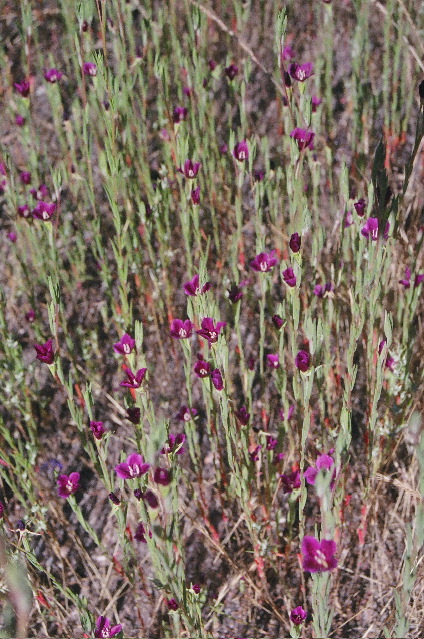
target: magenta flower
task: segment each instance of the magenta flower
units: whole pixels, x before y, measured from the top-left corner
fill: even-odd
[[[327,282],[324,286],[320,285],[319,284],[315,286],[313,292],[316,296],[320,298],[325,298],[326,294],[331,292],[334,290],[334,286],[331,282]]]
[[[109,638],[114,636],[118,634],[122,629],[122,625],[111,626],[110,620],[106,617],[100,615],[97,619],[95,628],[94,637],[97,639],[105,638]]]
[[[237,143],[234,148],[233,150],[233,154],[234,158],[240,162],[246,161],[248,159],[249,155],[249,151],[248,146],[246,140],[242,140],[242,141]]]
[[[417,274],[415,277],[414,284],[414,288],[418,287],[424,280],[424,274]]]
[[[108,497],[113,504],[119,506],[121,503],[120,499],[117,497],[115,493],[111,492],[108,495]]]
[[[42,344],[34,344],[34,348],[37,352],[36,359],[49,365],[53,364],[55,355],[53,349],[53,340],[49,339],[46,343]]]
[[[144,462],[143,456],[137,453],[131,453],[127,458],[125,462],[122,462],[115,466],[115,470],[118,476],[123,479],[132,479],[136,477],[139,477],[147,473],[150,467],[150,464]]]
[[[187,159],[184,163],[183,167],[178,169],[178,171],[182,173],[186,178],[191,179],[195,178],[198,173],[199,169],[200,169],[201,163],[199,162],[196,163],[189,159]]]
[[[126,355],[130,354],[135,347],[135,341],[129,334],[125,333],[118,342],[113,345],[113,348],[116,353]]]
[[[372,241],[376,241],[378,238],[378,229],[379,227],[378,222],[378,218],[371,217],[367,221],[365,225],[361,230],[361,234],[366,238],[370,238]]]
[[[280,367],[279,356],[279,354],[269,354],[267,355],[268,365],[271,367],[276,369]]]
[[[311,485],[315,485],[316,476],[318,475],[319,471],[324,469],[329,471],[334,465],[334,461],[331,455],[323,454],[317,457],[315,467],[311,466],[304,472],[304,476],[307,483]]]
[[[55,68],[50,68],[52,69],[46,70],[44,73],[44,79],[50,83],[55,83],[61,79],[63,75],[64,74]]]
[[[22,115],[18,114],[15,117],[15,122],[17,126],[21,127],[25,125],[26,120]]]
[[[301,237],[297,232],[293,234],[292,234],[290,238],[289,245],[290,248],[293,253],[297,253],[300,251],[301,245]]]
[[[178,602],[173,598],[172,599],[166,600],[167,605],[169,609],[174,611],[178,610],[179,606]]]
[[[134,495],[138,500],[142,499],[153,509],[154,509],[158,508],[159,504],[159,502],[155,494],[150,490],[148,490],[144,493],[140,490],[142,489],[137,489],[135,490],[134,491]]]
[[[219,369],[214,369],[211,373],[211,377],[212,383],[217,391],[222,391],[224,386],[222,375]]]
[[[163,486],[168,486],[171,481],[171,472],[167,469],[159,467],[155,469],[154,474],[154,478],[155,483],[157,483]]]
[[[17,212],[19,216],[26,219],[30,217],[30,211],[28,205],[25,204],[17,207]]]
[[[295,364],[298,369],[304,373],[308,371],[310,364],[311,360],[311,356],[308,352],[304,350],[300,350],[296,356],[295,360]]]
[[[15,243],[17,240],[17,233],[13,231],[12,231],[7,234],[7,238],[13,243]]]
[[[142,522],[141,521],[138,525],[134,535],[134,539],[142,543],[147,543],[146,537],[145,536],[147,532],[147,531]],[[152,532],[148,531],[149,536],[151,539],[152,535]]]
[[[19,83],[15,83],[14,86],[17,92],[23,97],[28,97],[30,93],[30,85],[29,81],[25,80],[23,82]]]
[[[187,320],[183,321],[179,319],[175,319],[171,322],[170,331],[171,336],[177,339],[187,339],[191,337],[192,333],[193,325],[191,321]]]
[[[74,493],[79,489],[79,485],[80,473],[76,472],[72,472],[69,476],[65,475],[60,475],[57,480],[59,486],[58,491],[58,495],[62,498],[67,498]]]
[[[308,148],[312,150],[314,149],[314,141],[315,133],[309,130],[297,127],[291,131],[290,136],[295,140],[300,151],[304,150]]]
[[[217,66],[217,62],[214,60],[212,59],[208,61],[208,64],[210,71],[214,71]]]
[[[296,56],[295,55],[293,48],[289,45],[287,45],[282,49],[281,54],[281,58],[284,62],[285,61],[292,59]]]
[[[30,194],[37,200],[45,200],[48,196],[49,198],[49,191],[46,185],[45,184],[41,184],[38,188],[34,188],[30,190]]]
[[[294,413],[294,409],[295,409],[294,405],[290,405],[288,411],[287,420],[290,420],[292,417]],[[284,421],[285,419],[284,409],[280,409],[279,414],[280,418]]]
[[[288,72],[292,78],[298,81],[302,82],[304,81],[313,75],[313,63],[307,63],[299,65],[299,64],[292,62],[288,68]]]
[[[405,270],[405,278],[399,281],[399,283],[403,285],[406,289],[410,288],[411,269],[407,268]]]
[[[266,449],[269,450],[274,450],[276,447],[278,443],[278,440],[274,438],[270,435],[267,435],[266,438]]]
[[[192,93],[192,89],[188,86],[184,86],[186,87],[183,87],[183,93],[186,97],[190,97]]]
[[[105,432],[105,430],[103,422],[99,421],[99,422],[94,421],[90,421],[90,422],[89,426],[93,433],[94,437],[98,440],[100,440]]]
[[[242,406],[239,410],[240,411],[235,411],[235,415],[239,422],[245,427],[248,423],[250,418],[250,414],[248,412],[246,407]]]
[[[353,225],[353,215],[351,211],[346,211],[345,215],[344,228],[348,228]]]
[[[385,367],[389,369],[392,372],[394,372],[395,366],[395,361],[393,357],[387,354],[387,355],[385,363]],[[378,349],[378,353],[381,354],[385,345],[386,345],[387,341],[388,340],[384,339],[380,342]]]
[[[50,203],[42,201],[39,201],[35,207],[32,211],[33,218],[42,220],[43,221],[50,221],[56,209],[56,203]]]
[[[208,377],[209,376],[211,371],[211,367],[209,363],[201,359],[195,363],[194,367],[194,371],[197,377],[202,378]]]
[[[233,304],[237,302],[243,297],[243,293],[242,288],[249,284],[249,280],[243,280],[243,281],[238,284],[240,285],[234,285],[229,289],[227,289],[228,297]]]
[[[335,568],[338,564],[337,560],[334,556],[337,548],[336,543],[332,540],[323,540],[320,542],[315,538],[311,536],[305,536],[302,542],[303,570],[312,573],[329,571]]]
[[[278,314],[274,314],[271,319],[276,329],[279,330],[281,329],[284,323],[284,320]]]
[[[366,202],[364,198],[360,198],[357,202],[354,203],[354,207],[358,216],[363,217],[365,213],[366,206]]]
[[[84,63],[83,64],[83,75],[88,76],[96,76],[97,74],[97,67],[95,63],[90,62],[86,62]]]
[[[282,272],[283,279],[286,284],[290,287],[295,287],[296,285],[296,277],[292,268],[288,268]]]
[[[141,411],[140,408],[136,407],[130,407],[128,408],[127,409],[127,416],[126,416],[129,421],[136,425],[140,424],[141,415]]]
[[[31,309],[25,314],[25,318],[29,323],[33,323],[35,321],[36,315],[34,310],[32,309]]]
[[[176,419],[183,421],[188,422],[197,414],[197,410],[194,408],[190,408],[184,405],[180,409],[176,416]]]
[[[291,611],[290,615],[290,619],[293,624],[297,626],[301,625],[305,620],[307,616],[307,614],[305,610],[304,610],[302,606],[297,607]]]
[[[275,256],[275,252],[274,250],[269,253],[261,253],[256,256],[250,263],[252,269],[258,272],[268,272],[276,265],[278,261]]]
[[[191,201],[193,205],[199,205],[200,203],[200,186],[197,186],[196,188],[191,191]]]
[[[256,448],[252,451],[248,451],[250,452],[248,453],[251,461],[254,462],[259,460],[260,458],[260,451],[262,448],[261,444],[255,447]]]
[[[127,376],[127,380],[122,381],[120,384],[121,387],[125,387],[137,389],[140,388],[148,368],[143,368],[138,370],[135,375],[127,366],[125,372]]]
[[[312,96],[311,102],[312,106],[312,113],[314,113],[316,112],[318,107],[322,102],[323,101],[319,98],[315,96]]]
[[[211,286],[210,282],[206,282],[201,288],[199,285],[199,275],[196,274],[193,278],[184,284],[183,285],[183,289],[186,295],[191,296],[196,296],[204,293],[210,290]]]
[[[0,503],[0,518],[1,520],[4,516],[4,512],[5,508],[3,503],[1,501]]]
[[[201,329],[196,331],[198,335],[199,335],[205,339],[211,344],[218,342],[218,337],[222,328],[226,327],[226,322],[218,321],[215,326],[213,318],[206,317],[202,321],[201,325]]]
[[[239,71],[238,67],[234,64],[230,64],[229,66],[225,68],[225,74],[229,79],[231,81],[236,77]]]
[[[176,435],[172,434],[169,435],[168,442],[161,450],[161,454],[167,454],[174,453],[178,455],[182,455],[185,451],[183,445],[186,439],[185,433],[180,433]]]
[[[20,173],[20,179],[23,184],[28,185],[30,184],[31,180],[31,173],[25,171]]]
[[[301,485],[300,472],[299,470],[295,470],[290,473],[286,474],[280,474],[280,478],[283,489],[284,494],[290,494],[296,489],[300,488]]]
[[[173,112],[173,121],[176,125],[177,124],[185,120],[188,114],[188,109],[185,107],[175,107],[174,111]]]

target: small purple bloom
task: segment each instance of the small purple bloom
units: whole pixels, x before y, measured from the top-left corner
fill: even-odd
[[[320,298],[325,298],[326,294],[331,292],[335,289],[334,288],[333,284],[331,282],[327,282],[324,286],[320,285],[319,284],[315,286],[313,292],[316,296]]]
[[[144,494],[140,492],[140,498],[148,504],[150,508],[155,509],[159,507],[159,503],[158,499],[155,494],[151,490],[147,490]],[[136,495],[136,491],[134,491],[134,495]]]
[[[49,365],[53,364],[55,355],[53,349],[53,340],[49,339],[46,343],[42,344],[34,344],[34,348],[37,352],[36,359]]]
[[[154,479],[155,483],[157,483],[163,486],[168,486],[171,481],[171,472],[167,469],[159,467],[155,469],[154,474]]]
[[[214,60],[212,59],[208,61],[209,70],[214,71],[217,66],[217,62]]]
[[[307,616],[307,614],[305,610],[304,610],[302,606],[297,607],[291,611],[290,615],[290,619],[293,624],[297,626],[301,625],[305,620]]]
[[[254,462],[259,460],[260,456],[260,451],[262,448],[261,444],[255,447],[256,448],[252,451],[249,451],[249,456],[251,461]]]
[[[228,145],[224,143],[219,146],[219,152],[222,154],[226,154],[228,151]]]
[[[233,150],[233,154],[234,158],[240,162],[243,162],[247,160],[249,156],[249,151],[248,146],[246,140],[242,140],[242,141],[237,143],[234,148]]]
[[[304,536],[301,549],[303,557],[303,570],[312,573],[329,571],[337,567],[338,563],[334,555],[337,549],[336,543],[332,540],[325,540],[319,541],[315,538],[311,536]]]
[[[141,415],[141,411],[140,408],[136,407],[130,407],[128,408],[127,409],[127,416],[126,416],[129,421],[136,425],[140,424]]]
[[[302,82],[304,81],[313,75],[313,63],[307,63],[299,65],[299,64],[293,62],[288,66],[288,71],[291,77],[296,80]]]
[[[257,170],[255,170],[253,174],[255,180],[259,182],[264,180],[265,174],[265,170],[261,169]]]
[[[143,368],[138,370],[135,375],[127,366],[125,372],[127,376],[127,380],[122,381],[120,384],[121,387],[125,387],[137,389],[140,388],[148,368]]]
[[[357,202],[354,203],[354,207],[358,216],[363,217],[365,213],[366,206],[366,202],[364,198],[360,198]]]
[[[246,286],[249,282],[248,280],[243,280],[243,281],[238,284],[240,285],[234,285],[229,289],[227,289],[228,297],[233,304],[234,304],[240,300],[243,296],[242,288]]]
[[[7,234],[7,238],[13,243],[15,243],[17,240],[17,236],[16,232],[12,231]]]
[[[15,117],[15,122],[17,126],[21,127],[25,125],[26,120],[22,115],[18,114]]]
[[[252,269],[258,272],[268,272],[276,265],[278,261],[275,256],[275,252],[274,250],[269,253],[261,253],[256,256],[250,263]]]
[[[139,477],[147,473],[150,467],[149,464],[144,462],[143,456],[137,453],[131,453],[127,458],[125,462],[122,462],[115,466],[115,470],[118,476],[123,479],[132,479],[136,477]]]
[[[346,211],[345,215],[344,228],[348,228],[353,225],[353,215],[351,211]]]
[[[56,209],[56,204],[52,202],[52,203],[45,202],[40,200],[32,211],[33,218],[42,220],[43,221],[50,221]]]
[[[176,419],[183,421],[188,422],[197,414],[197,410],[194,408],[190,408],[184,405],[180,409],[176,416]]]
[[[25,314],[25,318],[29,323],[33,323],[35,321],[36,315],[34,310],[32,309],[31,309]]]
[[[19,216],[26,219],[30,217],[30,211],[28,205],[25,204],[17,207],[17,212]]]
[[[295,287],[296,285],[296,277],[292,268],[288,268],[282,272],[283,279],[286,284],[290,287]]]
[[[246,426],[248,423],[250,418],[250,414],[248,412],[246,407],[242,406],[239,410],[240,411],[235,411],[235,415],[236,417],[243,426]]]
[[[379,226],[378,223],[378,219],[371,217],[367,221],[365,225],[361,230],[361,234],[366,238],[370,238],[372,241],[376,241],[378,238],[378,230]]]
[[[1,520],[4,516],[4,509],[5,511],[4,505],[1,501],[0,503],[0,518]]]
[[[101,440],[102,437],[105,432],[105,430],[103,422],[99,421],[99,422],[94,421],[90,421],[90,428],[92,431],[94,436],[97,440]]]
[[[179,606],[178,602],[173,598],[172,599],[166,600],[167,605],[169,609],[174,611],[178,610]]]
[[[399,283],[403,285],[406,289],[409,289],[410,287],[411,270],[408,268],[406,268],[405,271],[405,278],[399,281]]]
[[[211,373],[211,377],[212,383],[217,391],[219,391],[223,390],[224,384],[223,380],[222,375],[219,369],[214,369]]]
[[[183,167],[178,169],[178,171],[182,173],[186,178],[191,179],[195,178],[200,168],[201,164],[200,162],[193,162],[192,160],[188,159],[184,162],[184,163]]]
[[[332,457],[326,454],[323,454],[317,457],[315,467],[311,466],[304,472],[304,476],[307,483],[311,485],[315,485],[315,481],[319,471],[323,469],[330,470],[334,465],[334,461]]]
[[[188,86],[184,86],[186,87],[183,87],[183,93],[186,97],[190,97],[192,93],[192,89]]]
[[[290,248],[293,253],[297,253],[300,251],[301,245],[301,237],[297,232],[293,234],[292,234],[290,238],[289,245]]]
[[[49,197],[49,191],[46,185],[45,184],[41,184],[38,188],[34,188],[30,190],[30,194],[37,200],[43,200]]]
[[[14,86],[18,93],[23,97],[28,97],[30,93],[30,85],[29,81],[25,80],[23,82],[19,83],[15,83]]]
[[[83,74],[86,76],[96,76],[97,74],[97,67],[95,63],[89,62],[85,62],[83,65]]]
[[[52,69],[46,70],[44,73],[44,79],[50,83],[55,83],[60,80],[63,76],[63,73],[55,68],[50,68]]]
[[[108,494],[108,496],[111,502],[115,505],[119,506],[121,502],[119,498],[117,497],[115,493],[112,492]]]
[[[238,67],[234,64],[230,64],[229,66],[225,68],[225,73],[226,75],[229,79],[231,81],[235,78],[239,71]]]
[[[130,354],[135,347],[135,341],[129,334],[125,333],[118,342],[113,345],[114,351],[119,354],[126,355]]]
[[[200,203],[200,186],[197,186],[196,188],[191,191],[191,201],[193,205],[199,205]]]
[[[26,171],[20,173],[20,179],[23,184],[28,185],[30,184],[31,180],[31,173]]]
[[[134,535],[134,539],[142,543],[147,543],[145,536],[147,532],[147,531],[142,522],[140,522],[136,530]],[[148,531],[149,536],[151,539],[152,535],[151,531]]]
[[[276,447],[278,443],[278,440],[274,438],[270,435],[267,435],[266,438],[266,449],[269,450],[274,450]]]
[[[289,45],[287,45],[282,49],[281,54],[281,58],[284,62],[285,61],[292,59],[296,56],[295,55],[293,48]]]
[[[191,337],[192,333],[193,325],[191,321],[187,320],[183,321],[179,319],[175,319],[171,322],[170,331],[171,336],[177,339],[187,339]]]
[[[316,112],[318,107],[322,102],[323,101],[319,98],[315,96],[312,96],[311,102],[312,106],[312,113],[314,113]]]
[[[184,453],[185,449],[183,445],[186,439],[185,433],[180,433],[176,435],[172,434],[169,435],[168,442],[161,450],[161,454],[167,454],[174,453],[180,455]]]
[[[111,626],[110,620],[106,617],[100,615],[97,619],[95,628],[94,637],[97,639],[103,639],[112,637],[118,634],[122,629],[122,625]]]
[[[201,329],[196,331],[198,335],[199,335],[205,339],[211,344],[216,343],[218,339],[221,329],[226,326],[226,322],[218,321],[215,326],[213,318],[207,317],[202,320]]]
[[[201,288],[199,285],[199,275],[195,275],[194,277],[183,285],[183,289],[186,295],[191,296],[196,296],[204,293],[210,290],[211,286],[210,282],[206,282]]]
[[[314,141],[315,133],[307,129],[297,127],[291,131],[290,136],[295,140],[300,151],[304,150],[308,148],[312,150],[314,149]]]
[[[424,280],[424,274],[417,274],[415,277],[414,284],[414,288],[419,286]]]
[[[292,417],[294,413],[294,409],[295,409],[294,405],[290,405],[288,410],[287,421],[289,421]],[[284,421],[285,419],[284,409],[280,409],[279,414],[280,418]]]
[[[279,356],[279,354],[269,354],[267,355],[268,365],[271,367],[276,369],[280,367]]]
[[[290,473],[286,474],[280,474],[280,478],[283,489],[284,494],[290,494],[296,489],[300,488],[301,485],[300,472],[299,470],[295,470]]]
[[[203,360],[199,360],[195,363],[194,367],[194,371],[196,375],[200,378],[204,378],[209,376],[211,371],[211,367],[209,363]]]
[[[69,476],[65,475],[60,475],[57,480],[59,486],[58,491],[58,495],[62,498],[67,498],[74,493],[79,489],[79,485],[80,473],[76,472],[72,472]]]
[[[192,590],[196,593],[194,594],[199,594],[201,590],[201,589],[200,585],[195,584],[192,586]]]
[[[279,330],[281,329],[284,323],[284,321],[279,314],[274,314],[272,317],[272,321],[276,329]]]
[[[177,124],[185,120],[188,114],[188,109],[185,107],[175,107],[174,111],[173,112],[173,121],[176,125]]]
[[[310,354],[306,351],[304,350],[300,350],[296,356],[295,360],[295,364],[298,369],[304,373],[308,371],[310,364],[311,358]]]

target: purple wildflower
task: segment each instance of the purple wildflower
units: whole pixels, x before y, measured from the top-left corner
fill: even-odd
[[[289,246],[291,250],[293,253],[297,253],[300,251],[301,245],[301,236],[296,232],[291,235],[289,242]]]
[[[127,416],[126,416],[129,421],[136,425],[140,424],[141,415],[141,411],[140,408],[136,407],[130,407],[128,408],[127,409]]]
[[[304,373],[308,371],[310,364],[311,358],[310,354],[306,351],[304,350],[300,350],[297,354],[295,360],[295,364],[298,369]]]
[[[175,319],[171,322],[170,331],[171,336],[177,339],[187,339],[191,337],[192,333],[193,325],[191,321],[187,320],[183,321],[179,319]]]
[[[191,201],[193,205],[199,205],[200,203],[200,186],[197,186],[196,188],[191,191]]]
[[[120,499],[117,497],[115,493],[111,492],[108,495],[109,498],[111,502],[115,505],[119,506],[121,503]]]
[[[147,531],[142,522],[140,522],[137,527],[134,535],[134,539],[142,543],[147,543],[145,536],[147,532]],[[152,532],[148,531],[149,536],[151,539],[152,535]]]
[[[183,89],[183,93],[186,97],[190,97],[192,93],[192,89],[188,86],[184,86]]]
[[[209,363],[201,359],[195,363],[194,367],[194,371],[196,375],[200,378],[204,378],[209,376],[211,371],[211,367]]]
[[[201,589],[200,585],[194,584],[193,586],[192,584],[192,590],[196,593],[194,594],[199,594],[201,590]]]
[[[243,162],[247,160],[249,156],[249,151],[248,146],[246,140],[242,140],[242,141],[237,143],[234,148],[233,150],[233,154],[234,158],[240,162]]]
[[[4,516],[4,512],[5,508],[3,503],[1,501],[0,503],[0,518],[1,520]]]
[[[405,271],[405,278],[399,281],[399,283],[403,285],[406,289],[409,289],[410,287],[411,270],[408,268],[406,268]]]
[[[196,274],[193,278],[184,284],[183,285],[183,289],[186,295],[191,296],[196,296],[204,293],[210,290],[211,286],[210,282],[206,282],[201,288],[199,285],[199,275]]]
[[[154,479],[155,483],[157,483],[163,486],[168,486],[171,481],[171,472],[167,469],[159,467],[155,469],[154,474]]]
[[[23,97],[28,97],[30,93],[30,82],[26,80],[22,81],[24,82],[19,83],[15,83],[14,86],[17,92]]]
[[[307,614],[305,610],[304,610],[302,606],[297,607],[291,611],[290,615],[290,619],[293,624],[297,626],[301,625],[305,620],[307,616]]]
[[[344,228],[348,228],[353,225],[353,215],[351,211],[346,211],[345,215]]]
[[[291,419],[294,413],[294,409],[295,409],[294,405],[290,405],[288,410],[287,421]],[[280,418],[284,421],[285,419],[284,409],[280,409],[279,414]]]
[[[214,71],[217,66],[217,62],[214,60],[212,59],[208,61],[208,64],[210,71]]]
[[[53,364],[55,355],[53,349],[53,340],[49,339],[46,343],[42,344],[34,344],[34,348],[37,352],[36,359],[49,365]]]
[[[282,272],[283,279],[286,284],[290,287],[295,287],[296,285],[296,277],[292,268],[288,268]]]
[[[13,243],[15,243],[17,240],[17,233],[13,231],[12,231],[7,234],[7,238]]]
[[[367,221],[365,225],[361,230],[361,234],[366,238],[370,238],[372,241],[376,241],[378,238],[378,230],[379,226],[378,223],[378,219],[371,217]]]
[[[31,309],[25,314],[25,318],[29,323],[33,323],[35,321],[36,315],[34,310],[32,309]]]
[[[283,489],[284,494],[290,494],[296,489],[300,488],[301,485],[300,472],[299,470],[295,470],[290,473],[286,474],[280,474],[280,478]]]
[[[63,474],[58,476],[57,482],[59,486],[58,491],[58,495],[62,498],[67,498],[74,493],[79,489],[79,485],[80,473],[76,472],[72,472],[69,476]]]
[[[119,354],[126,355],[130,354],[135,347],[135,341],[129,334],[125,333],[118,342],[113,345],[114,351]]]
[[[15,122],[17,126],[21,127],[25,125],[26,120],[21,114],[17,114],[15,117]]]
[[[180,409],[176,416],[176,419],[183,421],[188,422],[197,414],[197,410],[194,408],[190,408],[184,405]]]
[[[250,414],[248,412],[246,407],[242,406],[238,411],[235,411],[235,415],[236,417],[243,426],[246,426],[248,423],[250,418]]]
[[[140,489],[136,489],[135,491],[134,489],[134,494],[138,500],[142,499],[153,509],[155,509],[159,507],[159,503],[158,499],[154,493],[150,490],[147,490],[144,494]]]
[[[183,445],[186,439],[185,433],[180,433],[176,435],[172,434],[169,435],[168,442],[161,450],[161,454],[167,454],[174,453],[178,455],[182,455],[185,451]]]
[[[178,171],[182,173],[186,178],[191,179],[195,178],[200,168],[201,164],[200,162],[193,162],[192,160],[188,159],[184,162],[184,163],[183,167],[178,169]]]
[[[132,479],[136,477],[139,477],[147,473],[150,467],[150,464],[144,462],[143,456],[138,453],[131,453],[127,458],[125,462],[122,462],[115,466],[115,470],[118,476],[123,479]]]
[[[32,209],[32,214],[33,218],[39,219],[43,221],[50,221],[56,209],[56,203],[49,203],[41,200],[37,204],[33,210]]]
[[[365,213],[366,206],[366,202],[364,198],[360,198],[357,202],[354,203],[354,207],[358,216],[363,217]]]
[[[322,102],[323,101],[319,98],[315,96],[312,96],[311,102],[312,106],[312,113],[314,113],[316,112],[318,107]]]
[[[285,61],[292,59],[296,56],[295,55],[293,48],[289,45],[287,45],[282,49],[281,54],[281,58],[284,62]]]
[[[165,601],[169,609],[174,611],[178,610],[179,606],[178,602],[173,598]]]
[[[95,628],[94,637],[97,639],[105,638],[109,638],[114,636],[118,634],[122,629],[121,623],[115,626],[111,626],[110,620],[106,617],[100,615],[97,619]]]
[[[254,179],[259,182],[264,180],[265,176],[265,170],[263,169],[257,169],[259,170],[255,170],[253,174]]]
[[[100,440],[105,432],[105,430],[103,422],[99,421],[99,422],[94,421],[90,421],[90,422],[89,426],[93,433],[94,437],[98,440]]]
[[[269,450],[274,450],[276,447],[278,443],[278,440],[274,438],[270,435],[267,435],[266,438],[266,449]]]
[[[387,355],[385,362],[385,367],[389,369],[392,372],[394,372],[395,365],[395,361],[393,357],[388,354]],[[386,345],[387,341],[386,339],[382,339],[380,343],[378,349],[378,353],[381,354],[385,345]]]
[[[296,80],[302,82],[304,81],[313,75],[313,63],[307,63],[299,65],[299,64],[293,62],[288,66],[288,71],[291,77]]]
[[[83,65],[83,75],[88,76],[96,76],[97,74],[97,67],[95,63],[89,62],[85,62]]]
[[[280,367],[279,356],[279,354],[269,354],[267,355],[268,365],[271,367],[276,369]]]
[[[324,469],[329,471],[334,465],[334,461],[331,455],[323,454],[317,457],[315,467],[311,466],[304,472],[304,476],[307,483],[311,485],[315,485],[316,476],[318,475],[319,471]]]
[[[233,63],[231,64],[225,68],[225,74],[229,79],[231,81],[235,78],[239,71],[238,67],[234,64]]]
[[[212,383],[217,391],[219,391],[223,390],[224,384],[223,380],[222,375],[219,369],[214,369],[211,373],[211,377]]]
[[[125,387],[137,389],[140,388],[148,368],[143,368],[138,370],[135,375],[127,366],[125,372],[127,376],[127,380],[122,381],[120,384],[121,387]]]
[[[262,448],[261,444],[255,447],[256,448],[252,451],[248,451],[250,452],[248,453],[251,461],[254,462],[259,460],[260,458],[260,451]]]
[[[337,560],[334,556],[337,548],[336,543],[332,540],[325,540],[319,541],[315,538],[311,536],[305,536],[302,542],[303,570],[312,573],[329,571],[335,568],[338,564]]]
[[[218,321],[215,326],[213,318],[207,317],[202,320],[201,329],[196,331],[198,335],[199,335],[205,339],[211,344],[218,342],[218,337],[222,328],[226,327],[226,322]]]
[[[297,127],[291,131],[290,136],[295,140],[300,151],[304,150],[308,148],[312,150],[314,149],[314,141],[315,133],[307,129]]]
[[[31,173],[26,171],[20,173],[20,179],[23,184],[28,185],[30,184],[31,180]]]
[[[63,73],[55,68],[52,68],[48,70],[45,70],[44,75],[45,80],[49,82],[50,83],[55,83],[60,80],[63,76]]]
[[[424,280],[424,274],[417,274],[415,277],[414,284],[414,288],[418,287]]]
[[[185,120],[188,114],[188,109],[185,107],[175,107],[174,111],[173,112],[173,121],[176,125],[177,124]]]
[[[25,204],[17,207],[17,212],[19,216],[26,219],[30,217],[30,211],[28,205]]]
[[[37,200],[43,200],[48,197],[49,197],[49,191],[46,185],[45,184],[41,184],[38,188],[34,188],[30,190],[30,194]]]
[[[268,272],[276,265],[278,260],[275,256],[275,252],[274,250],[269,253],[261,253],[256,256],[250,263],[252,269],[258,272]]]
[[[316,296],[320,298],[325,298],[326,294],[331,292],[335,289],[334,288],[333,284],[331,282],[327,282],[324,286],[320,285],[319,284],[315,286],[313,292]]]
[[[242,288],[246,286],[249,282],[248,280],[243,280],[243,281],[238,284],[240,285],[234,285],[229,289],[227,289],[228,297],[233,304],[237,303],[243,296]]]
[[[279,330],[281,329],[284,323],[284,321],[279,314],[274,314],[272,317],[272,321],[276,329]]]

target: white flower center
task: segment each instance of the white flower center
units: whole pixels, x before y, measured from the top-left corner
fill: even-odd
[[[138,475],[140,471],[140,467],[136,464],[132,464],[134,465],[129,467],[129,471],[131,476],[136,476]]]
[[[199,369],[201,370],[199,371],[201,375],[206,375],[207,373],[207,371],[206,370],[202,368],[203,369]]]
[[[267,268],[267,263],[265,262],[261,262],[260,265],[260,269],[262,272],[266,272]]]
[[[66,490],[70,492],[72,492],[73,488],[73,484],[71,480],[69,480],[66,484]]]
[[[322,551],[318,549],[315,553],[315,559],[318,564],[326,568],[328,567],[328,564],[326,559],[325,556]]]
[[[186,411],[183,416],[184,421],[188,422],[189,420],[190,422],[190,415],[189,411]]]
[[[179,335],[181,338],[185,338],[187,335],[187,333],[185,329],[181,328],[179,331]]]
[[[189,169],[188,174],[189,177],[194,177],[194,171],[193,169]]]
[[[210,334],[210,338],[211,340],[215,340],[217,337],[217,333],[213,331],[211,331]]]
[[[240,151],[239,154],[239,159],[244,160],[246,156],[244,151]]]
[[[297,73],[298,78],[301,82],[304,78],[305,80],[306,75],[305,71],[301,70],[300,69]]]
[[[43,211],[42,213],[42,217],[44,220],[48,220],[49,219],[49,215],[47,211]]]

